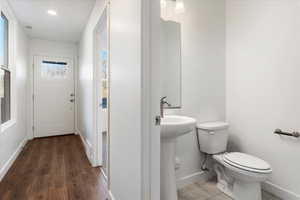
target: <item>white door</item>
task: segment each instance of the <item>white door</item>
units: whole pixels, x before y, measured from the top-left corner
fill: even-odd
[[[97,148],[98,164],[102,166],[103,173],[108,179],[109,147],[109,70],[109,29],[108,6],[104,10],[99,21],[98,25],[95,30],[94,36],[94,40],[95,50],[95,66],[94,71],[96,74],[95,82],[96,92],[96,107],[95,109],[97,112],[96,116],[97,120],[97,129],[96,127],[97,135],[98,146]]]
[[[73,60],[68,58],[60,58],[39,56],[35,56],[34,59],[34,137],[43,137],[68,134],[74,133],[74,113],[75,108],[74,79]]]

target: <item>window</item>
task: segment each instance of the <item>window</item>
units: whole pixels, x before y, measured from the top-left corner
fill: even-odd
[[[1,44],[0,52],[0,64],[5,67],[8,68],[8,45],[9,47],[8,40],[8,33],[9,29],[8,20],[6,16],[1,11],[0,26],[0,46]]]
[[[69,68],[68,63],[64,62],[46,61],[42,61],[41,70],[41,76],[42,78],[55,79],[64,79],[68,76],[67,75]]]
[[[0,25],[0,63],[1,67],[0,74],[0,87],[1,109],[1,124],[5,123],[11,119],[11,73],[9,67],[9,23],[8,18],[3,14],[5,13],[1,12]]]
[[[11,83],[10,76],[10,72],[7,70],[3,70],[2,68],[1,73],[1,83],[3,88],[1,88],[1,122],[2,124],[10,120],[11,116],[10,115],[11,111],[10,100],[10,81]]]

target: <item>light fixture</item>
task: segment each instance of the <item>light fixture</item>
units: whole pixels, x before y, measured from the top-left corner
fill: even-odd
[[[50,15],[56,16],[57,14],[57,12],[53,10],[49,10],[46,12]]]
[[[182,0],[176,0],[175,11],[176,14],[180,14],[185,12],[185,8],[184,4]]]

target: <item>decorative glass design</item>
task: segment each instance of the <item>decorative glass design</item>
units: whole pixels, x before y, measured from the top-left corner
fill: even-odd
[[[108,76],[108,51],[106,50],[101,50],[100,53],[101,63],[102,81],[101,80],[102,88],[101,92],[102,100],[102,108],[105,109],[107,108],[108,90],[108,84],[107,80]]]
[[[102,72],[105,78],[107,78],[107,66],[108,56],[108,52],[106,50],[102,50],[100,53],[101,60],[102,62]]]
[[[64,79],[67,77],[67,73],[69,69],[69,67],[67,63],[65,62],[45,61],[42,61],[41,68],[41,77],[43,78],[60,79]]]

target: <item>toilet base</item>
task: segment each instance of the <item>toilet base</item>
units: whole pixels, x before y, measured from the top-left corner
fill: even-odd
[[[233,193],[232,193],[233,191],[229,189],[230,187],[226,184],[228,183],[219,182],[218,180],[217,187],[218,189],[228,196],[232,198],[233,198]]]
[[[220,164],[219,163],[215,163],[214,168],[215,173],[216,171],[217,177],[217,188],[224,193],[229,196],[233,198],[233,184],[234,180],[226,174],[224,167]]]
[[[253,182],[249,183],[242,181],[234,180],[233,183],[229,183],[224,180],[218,178],[217,187],[217,188],[225,194],[229,196],[235,200],[262,200],[261,187],[261,186],[260,182]]]
[[[237,173],[225,167],[222,163],[221,156],[216,154],[213,158],[217,161],[214,165],[214,171],[216,172],[217,176],[217,185],[218,189],[235,200],[262,200],[261,183],[261,181],[246,181],[245,179],[241,179],[240,175]]]
[[[236,200],[260,200],[262,199],[261,188],[260,182],[247,182],[243,181],[235,180],[233,188],[233,198]]]

